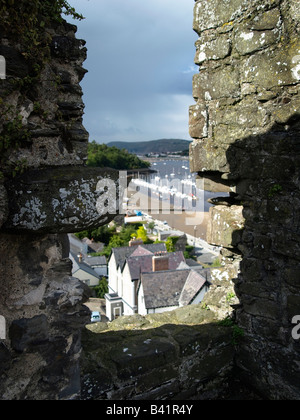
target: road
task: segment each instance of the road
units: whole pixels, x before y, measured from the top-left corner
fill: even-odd
[[[150,221],[150,220],[154,221],[155,225],[155,229],[161,232],[165,232],[169,230],[175,230],[182,234],[186,234],[187,238],[188,245],[194,246],[195,250],[195,254],[199,262],[207,263],[211,263],[218,257],[220,252],[220,248],[212,246],[203,239],[187,233],[182,230],[175,229],[167,224],[166,225],[166,221],[155,219],[155,215],[151,216],[144,213],[145,220]],[[197,231],[197,227],[194,226],[192,230]]]

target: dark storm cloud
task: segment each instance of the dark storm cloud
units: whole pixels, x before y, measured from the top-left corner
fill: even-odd
[[[194,50],[194,43],[197,38],[192,29],[194,0],[189,0],[70,0],[71,4],[87,18],[78,24],[78,37],[87,40],[88,59],[84,65],[89,71],[82,83],[86,108],[84,123],[92,139],[102,142],[117,140],[135,141],[171,137],[188,139],[188,107],[193,104],[192,91],[192,75],[198,70],[193,66]]]

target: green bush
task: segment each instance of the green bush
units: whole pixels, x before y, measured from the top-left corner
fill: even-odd
[[[179,239],[179,237],[169,237],[166,241],[166,248],[168,252],[175,252],[176,248],[176,244]]]
[[[95,286],[94,288],[96,295],[97,298],[103,299],[106,293],[108,293],[108,283],[106,278],[104,276],[100,281],[98,286]]]

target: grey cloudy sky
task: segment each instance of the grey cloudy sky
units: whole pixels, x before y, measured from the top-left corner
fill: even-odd
[[[102,143],[113,141],[140,141],[164,138],[175,138],[190,139],[188,132],[188,107],[194,103],[192,96],[192,77],[197,71],[194,62],[196,34],[192,28],[194,0],[69,0],[70,4],[87,18],[82,22],[74,22],[78,27],[77,37],[87,40],[88,58],[83,66],[89,71],[81,84],[84,91],[85,112],[84,124],[90,135],[90,139]]]

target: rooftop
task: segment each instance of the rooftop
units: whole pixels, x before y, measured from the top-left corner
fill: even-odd
[[[137,280],[140,278],[140,274],[148,272],[148,273],[152,272],[152,260],[155,254],[152,253],[148,254],[136,256],[133,255],[126,259],[123,268],[124,269],[127,262],[129,269],[132,280]],[[182,252],[178,251],[179,252],[167,253],[169,264],[169,270],[176,270],[180,264],[180,263],[184,262],[184,256]]]
[[[118,248],[112,248],[112,252],[110,257],[110,259],[113,254],[115,257],[117,268],[118,266],[123,267],[124,264],[126,259],[130,257],[136,250],[137,252],[137,247],[120,247]],[[159,252],[166,251],[166,246],[163,242],[159,244],[147,244],[139,245],[139,247],[144,248],[142,249],[147,250],[154,254],[156,253],[154,252]]]
[[[145,303],[146,308],[149,309],[163,307],[169,307],[189,304],[194,299],[196,295],[206,283],[206,279],[200,274],[190,269],[185,269],[183,270],[171,270],[152,273],[145,273],[141,275],[141,283],[143,287]]]

